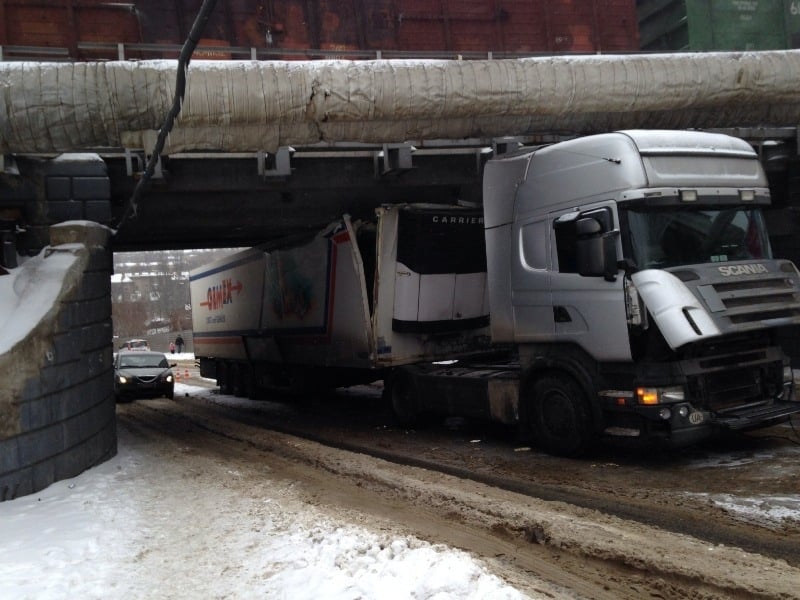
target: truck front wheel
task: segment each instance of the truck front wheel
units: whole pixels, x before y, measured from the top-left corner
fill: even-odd
[[[591,447],[593,439],[590,415],[584,392],[573,379],[562,375],[552,374],[543,377],[534,383],[530,400],[527,407],[527,424],[538,445],[548,453],[561,456],[576,457],[583,454]]]

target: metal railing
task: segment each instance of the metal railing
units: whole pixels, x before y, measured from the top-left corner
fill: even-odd
[[[534,52],[432,51],[380,50],[338,49],[263,48],[236,46],[213,46],[200,44],[195,50],[194,59],[237,60],[333,60],[339,59],[354,60],[410,59],[451,60],[484,60],[561,55],[620,54],[621,52]],[[76,45],[79,57],[71,56],[69,48],[59,47],[23,46],[15,45],[0,46],[0,61],[43,61],[132,60],[154,58],[177,59],[181,49],[179,44],[80,42]]]

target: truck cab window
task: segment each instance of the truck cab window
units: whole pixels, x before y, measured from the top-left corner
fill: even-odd
[[[671,207],[667,209],[652,210],[638,209],[628,211],[628,231],[630,251],[638,269],[659,268],[711,262],[721,262],[771,258],[771,252],[762,213],[758,209],[741,207],[717,209]]]

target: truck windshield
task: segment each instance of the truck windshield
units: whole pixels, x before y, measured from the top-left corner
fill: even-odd
[[[693,264],[772,258],[763,217],[759,209],[750,208],[694,209],[671,207],[667,209],[632,209],[628,211],[629,242],[633,260],[639,269],[668,267]]]

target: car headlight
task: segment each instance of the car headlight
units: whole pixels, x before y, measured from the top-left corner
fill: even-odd
[[[121,384],[125,384],[129,381],[128,380],[125,376],[120,375],[118,378],[119,383]]]
[[[171,383],[173,382],[173,378],[172,374],[168,374],[165,378],[165,380],[167,383]]]
[[[644,387],[636,388],[636,397],[639,404],[650,405],[669,403],[681,402],[685,400],[685,394],[684,389],[680,386],[660,387]]]

